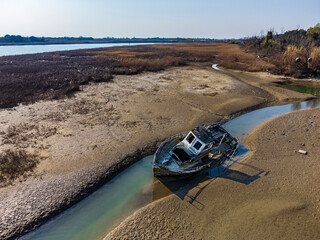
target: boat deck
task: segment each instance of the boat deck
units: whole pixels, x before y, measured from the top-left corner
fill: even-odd
[[[170,175],[180,175],[193,173],[201,170],[205,168],[214,167],[221,165],[224,161],[232,155],[237,148],[238,144],[238,141],[226,132],[221,130],[216,135],[220,134],[221,136],[211,143],[209,147],[197,155],[191,153],[190,159],[186,159],[185,161],[179,161],[181,154],[174,152],[174,154],[178,154],[178,156],[171,156],[170,153],[187,135],[187,133],[173,136],[165,141],[161,145],[158,149],[154,158],[154,167],[155,175],[161,176]]]

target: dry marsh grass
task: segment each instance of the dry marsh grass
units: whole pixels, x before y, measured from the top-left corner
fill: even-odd
[[[313,71],[318,72],[320,73],[320,47],[314,47],[311,52],[310,55],[310,56],[312,59],[311,64],[310,62],[310,67]]]
[[[292,45],[289,45],[286,50],[282,55],[282,57],[283,65],[291,67],[295,65],[296,63],[296,58],[300,58],[302,63],[307,62],[307,60],[309,53],[308,49],[304,47],[300,47]]]
[[[175,66],[184,65],[193,62],[208,62],[219,61],[221,65],[227,68],[250,71],[266,71],[273,67],[273,65],[263,60],[257,58],[254,54],[243,51],[237,44],[215,43],[184,43],[182,44],[165,44],[148,46],[128,47],[124,47],[116,50],[108,49],[97,52],[96,58],[103,59],[115,59],[119,61],[122,67],[134,68],[139,71],[137,72],[146,70],[151,71],[161,70],[168,66]]]
[[[2,136],[2,143],[5,144],[9,144],[20,147],[21,148],[25,148],[29,147],[35,142],[39,140],[47,138],[57,133],[57,128],[43,125],[39,125],[28,123],[24,123],[22,124],[9,126],[6,132],[4,132],[0,133]]]
[[[1,153],[0,154],[0,187],[2,187],[6,186],[10,184],[16,179],[22,176],[26,177],[28,173],[34,169],[39,161],[39,157],[37,155],[28,153],[26,151],[22,150],[7,150]]]
[[[282,61],[282,66],[284,70],[284,73],[288,75],[292,75],[296,77],[300,77],[310,74],[317,75],[320,71],[320,47],[300,46],[289,45],[284,52],[281,57]],[[309,58],[312,58],[311,62],[307,62]],[[298,63],[296,60],[298,57],[300,60]]]
[[[16,56],[0,57],[0,107],[4,108],[13,107],[20,103],[30,103],[45,99],[57,99],[66,97],[76,91],[80,91],[80,85],[87,84],[90,82],[107,82],[112,80],[113,75],[122,74],[136,74],[145,71],[157,71],[162,70],[170,66],[177,66],[186,65],[192,62],[219,62],[223,67],[241,70],[254,71],[262,71],[269,70],[273,65],[256,57],[256,55],[243,51],[238,45],[223,43],[177,43],[175,44],[166,44],[146,45],[117,47],[101,49],[81,50],[53,53],[48,53]]]
[[[80,89],[79,86],[91,82],[111,81],[111,75],[106,67],[113,66],[114,61],[110,60],[98,61],[94,61],[93,57],[83,52],[64,52],[63,54],[51,53],[28,55],[0,57],[0,108],[10,108],[22,103],[26,104],[45,99],[57,99],[65,97]]]
[[[320,76],[320,52],[319,48],[320,44],[320,37],[319,33],[320,29],[320,25],[318,24],[306,30],[302,29],[301,28],[284,32],[280,34],[271,29],[266,35],[255,36],[242,40],[233,40],[234,43],[238,43],[245,49],[257,55],[262,59],[274,65],[269,71],[275,74],[282,74],[297,77],[315,77]],[[295,61],[297,57],[301,61]],[[311,57],[312,61],[309,61]]]

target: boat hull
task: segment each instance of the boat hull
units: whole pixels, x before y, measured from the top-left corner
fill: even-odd
[[[221,133],[219,137],[219,146],[216,142],[217,147],[213,146],[214,147],[208,149],[201,155],[194,157],[190,161],[188,160],[184,162],[179,162],[177,156],[173,156],[171,150],[188,134],[186,133],[179,134],[169,138],[162,143],[157,150],[154,157],[153,164],[154,177],[183,176],[192,175],[201,171],[211,168],[218,167],[224,163],[227,159],[231,158],[236,151],[238,147],[239,143],[238,139],[233,137],[224,129],[219,125],[209,125],[208,128],[211,127],[217,129],[216,132]]]
[[[224,163],[226,159],[227,158],[223,158],[223,159],[216,160],[208,164],[196,167],[197,168],[190,169],[183,171],[184,170],[178,171],[172,171],[163,167],[158,165],[154,162],[152,168],[153,166],[153,172],[155,177],[159,177],[176,176],[186,176],[195,174],[207,169],[214,167],[218,167]]]
[[[171,171],[169,170],[156,165],[157,164],[153,164],[153,172],[155,177],[159,177],[176,176],[184,176],[191,175],[197,173],[202,170],[205,168],[203,168],[197,170],[185,172],[181,171],[177,172],[175,171]]]

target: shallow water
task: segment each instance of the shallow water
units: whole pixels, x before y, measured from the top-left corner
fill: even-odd
[[[298,92],[311,94],[316,96],[320,96],[320,86],[312,85],[307,85],[293,84],[290,84],[282,86],[287,89],[293,90]]]
[[[224,71],[218,67],[218,64],[214,64],[213,63],[212,68],[219,71]]]
[[[153,156],[149,156],[141,160],[121,173],[94,193],[36,230],[22,237],[22,239],[42,239],[47,240],[51,239],[70,240],[101,239],[109,231],[136,210],[155,200],[171,194],[175,194],[182,199],[188,197],[189,190],[197,186],[202,182],[211,178],[215,178],[221,174],[226,168],[247,156],[249,152],[245,145],[241,144],[238,152],[233,161],[227,162],[218,169],[216,168],[187,180],[176,181],[167,183],[153,177],[152,166],[152,160]],[[240,140],[257,126],[270,119],[283,114],[298,110],[320,107],[320,100],[315,99],[310,101],[271,107],[256,110],[238,117],[223,125],[232,135],[239,137]]]
[[[152,160],[152,156],[148,156],[118,175],[98,190],[71,208],[67,210],[35,231],[21,238],[22,239],[44,239],[48,240],[79,239],[100,239],[108,230],[122,219],[135,210],[143,206],[152,201],[152,191],[150,181],[152,184],[153,174],[151,166]]]
[[[106,47],[110,47],[132,45],[144,45],[153,44],[151,43],[88,43],[86,44],[67,44],[33,45],[22,45],[4,46],[0,46],[0,57],[3,56],[17,55],[30,54],[43,53],[48,52],[65,51],[83,49],[102,48]]]

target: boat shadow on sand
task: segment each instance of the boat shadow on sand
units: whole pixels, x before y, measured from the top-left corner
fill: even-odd
[[[231,180],[243,184],[248,185],[254,181],[258,179],[263,175],[265,176],[269,174],[269,172],[249,164],[236,162],[237,161],[231,161],[231,164],[227,166],[222,166],[207,170],[207,171],[183,178],[167,177],[162,177],[154,178],[153,201],[169,195],[174,194],[180,198],[180,199],[188,201],[192,206],[200,210],[204,210],[205,205],[198,201],[197,199],[200,195],[211,183],[215,181],[219,178]],[[236,163],[243,166],[241,169],[249,169],[250,174],[236,170],[229,169],[232,164]]]

